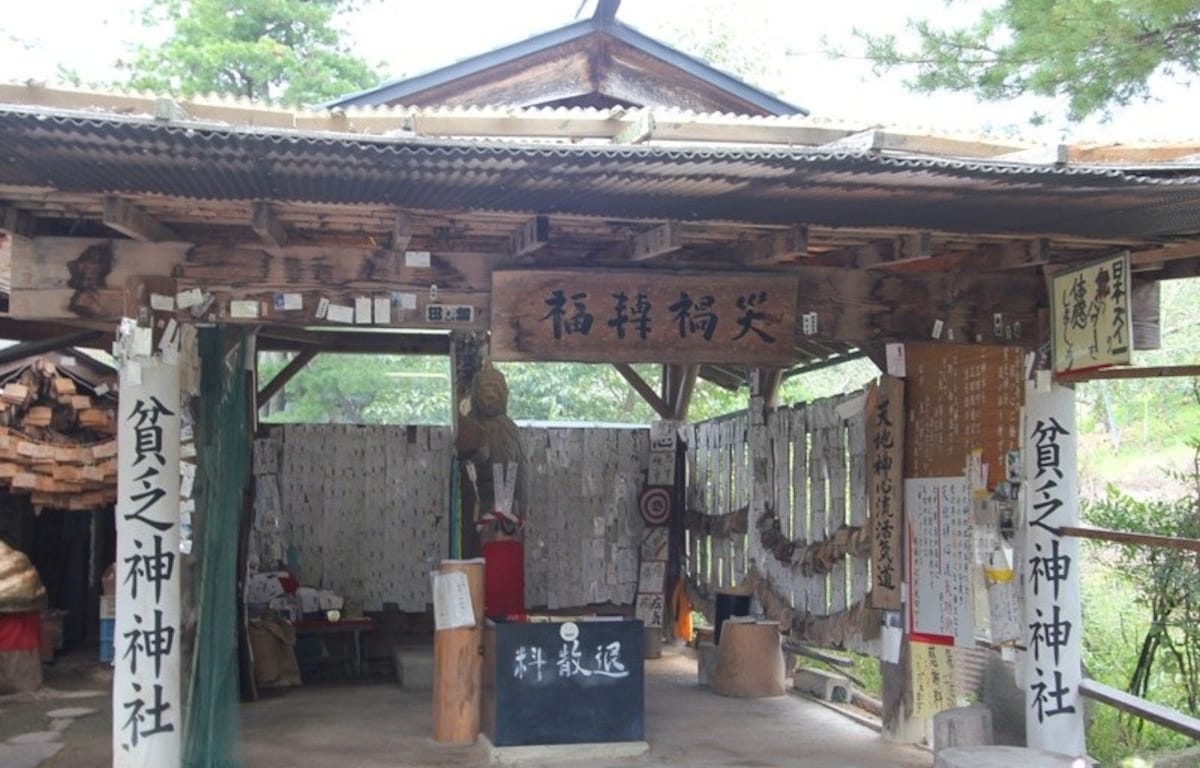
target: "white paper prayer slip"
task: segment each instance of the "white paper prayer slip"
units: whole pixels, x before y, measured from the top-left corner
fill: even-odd
[[[435,629],[440,630],[475,626],[475,614],[470,592],[467,575],[460,571],[445,573],[433,571],[431,575],[433,582],[433,593]]]

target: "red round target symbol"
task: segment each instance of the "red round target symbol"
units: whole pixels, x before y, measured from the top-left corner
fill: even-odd
[[[671,499],[671,489],[665,486],[650,486],[643,489],[639,499],[639,509],[645,523],[652,526],[658,526],[666,524],[670,517],[672,504]]]

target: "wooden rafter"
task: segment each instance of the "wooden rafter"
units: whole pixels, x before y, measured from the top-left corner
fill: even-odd
[[[122,198],[108,195],[104,198],[103,223],[108,227],[138,241],[147,242],[161,242],[179,240],[178,236],[168,227],[136,205]]]

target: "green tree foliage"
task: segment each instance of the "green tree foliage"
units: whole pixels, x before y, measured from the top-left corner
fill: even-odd
[[[317,356],[299,373],[262,410],[264,421],[279,423],[429,424],[448,424],[450,420],[450,371],[448,358],[386,355],[350,355],[326,354]],[[259,371],[260,386],[271,379],[288,362],[286,355],[260,354]]]
[[[1184,550],[1119,544],[1117,551],[1119,570],[1130,580],[1137,592],[1137,600],[1149,610],[1150,622],[1141,641],[1136,664],[1126,687],[1132,693],[1200,715],[1200,555]],[[1087,519],[1097,526],[1125,531],[1195,539],[1200,538],[1200,440],[1192,440],[1193,464],[1187,471],[1169,470],[1170,475],[1189,490],[1173,500],[1139,500],[1110,487],[1105,498],[1084,506]]]
[[[322,102],[375,84],[379,79],[372,66],[352,54],[340,41],[335,18],[354,9],[356,3],[346,0],[152,0],[144,13],[146,26],[170,25],[171,34],[159,47],[141,47],[125,68],[130,72],[129,87],[189,97],[210,92],[243,97],[254,101],[305,104]]]
[[[1193,77],[1200,69],[1200,3],[1195,0],[1006,0],[984,12],[968,27],[944,28],[932,19],[912,19],[908,23],[917,36],[915,48],[902,42],[894,35],[875,35],[856,29],[855,33],[865,45],[865,55],[880,70],[914,66],[916,73],[908,85],[921,92],[944,90],[970,92],[985,100],[1006,100],[1026,93],[1067,99],[1069,119],[1076,121],[1150,96],[1151,78],[1157,74]]]

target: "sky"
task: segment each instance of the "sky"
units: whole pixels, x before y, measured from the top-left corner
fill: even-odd
[[[987,132],[1049,143],[1089,141],[1200,139],[1200,107],[1186,86],[1163,79],[1155,86],[1156,101],[1119,109],[1108,122],[1096,119],[1070,126],[1055,102],[1033,98],[1004,103],[979,103],[966,94],[920,95],[906,91],[901,74],[875,75],[866,61],[828,58],[824,52],[826,45],[845,46],[852,43],[851,31],[855,24],[873,33],[904,33],[907,17],[928,16],[950,23],[972,20],[991,0],[906,0],[841,0],[832,4],[807,0],[624,0],[617,17],[644,33],[672,44],[704,36],[711,29],[727,31],[744,43],[734,56],[759,57],[767,64],[757,85],[828,120],[974,133]],[[366,0],[363,8],[343,21],[345,37],[361,57],[379,64],[389,78],[415,75],[574,21],[578,12],[590,16],[595,0]],[[153,42],[168,31],[143,28],[138,13],[145,0],[40,0],[8,6],[0,36],[0,82],[55,82],[59,66],[78,72],[85,82],[120,80],[114,64],[140,43]],[[1027,120],[1035,111],[1051,115],[1047,125],[1034,128]]]

